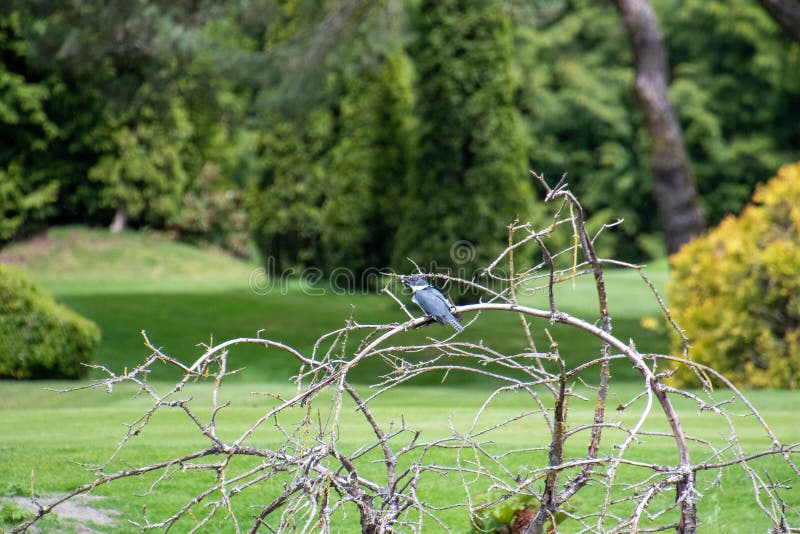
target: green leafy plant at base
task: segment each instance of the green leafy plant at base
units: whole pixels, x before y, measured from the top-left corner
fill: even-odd
[[[89,360],[100,339],[100,331],[96,324],[67,308],[56,303],[51,296],[32,282],[26,275],[14,268],[0,264],[0,378],[28,379],[33,378],[80,378],[87,374],[88,368],[80,364]]]
[[[691,242],[672,258],[673,278],[671,289],[671,304],[676,321],[684,328],[691,344],[690,356],[697,361],[721,371],[735,383],[751,387],[772,387],[797,389],[800,385],[800,269],[800,163],[782,166],[776,177],[756,191],[751,205],[738,217],[729,217],[707,235]],[[695,378],[690,371],[683,369],[676,374],[676,380],[685,385]]]
[[[10,504],[4,504],[0,509],[0,525],[7,526],[12,526],[16,523],[23,521],[28,516],[28,511],[16,505]]]
[[[472,527],[469,534],[484,534],[488,533],[507,534],[515,534],[523,531],[535,516],[538,508],[538,501],[534,496],[525,494],[516,494],[491,506],[475,512],[471,515],[470,520]],[[557,524],[567,517],[565,513],[557,513],[554,518]],[[555,532],[551,522],[547,529],[548,533]]]
[[[24,507],[14,503],[2,503],[0,506],[0,528],[5,533],[7,528],[11,528],[24,519],[28,517],[30,511]],[[83,525],[74,525],[55,516],[44,518],[39,532],[57,532],[65,534],[70,534],[87,531]]]

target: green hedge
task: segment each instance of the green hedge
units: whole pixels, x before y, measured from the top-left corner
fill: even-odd
[[[80,363],[89,361],[100,339],[100,330],[96,324],[67,308],[56,303],[48,293],[34,284],[25,274],[15,268],[0,264],[0,378],[31,379],[56,378],[80,378],[87,374],[88,368]]]

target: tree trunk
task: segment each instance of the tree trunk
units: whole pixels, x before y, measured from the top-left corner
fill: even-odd
[[[123,206],[119,206],[116,211],[114,218],[109,228],[112,233],[119,233],[127,228],[128,218],[126,210]]]
[[[770,15],[783,29],[786,34],[795,41],[800,42],[800,1],[796,0],[759,0],[761,4]]]
[[[682,133],[668,98],[667,84],[668,76],[668,64],[666,46],[655,13],[647,0],[614,0],[624,22],[635,56],[635,90],[650,138],[653,181],[653,193],[669,253],[674,253],[685,243],[705,230],[704,216],[698,205],[694,178],[683,142]]]

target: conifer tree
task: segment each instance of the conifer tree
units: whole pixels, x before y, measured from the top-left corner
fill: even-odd
[[[261,169],[250,185],[248,200],[256,243],[265,258],[273,258],[279,268],[314,265],[330,275],[337,268],[348,269],[356,285],[362,287],[371,282],[366,274],[388,267],[399,219],[398,202],[410,164],[414,110],[413,67],[402,45],[405,17],[393,4],[373,13],[348,40],[329,53],[322,72],[315,76],[325,81],[319,87],[302,95],[303,106],[292,105],[293,94],[284,92],[284,86],[265,88],[260,95],[264,114],[259,120],[265,130],[259,139]],[[299,14],[290,11],[285,14],[288,21]]]
[[[398,269],[408,268],[407,256],[430,269],[461,268],[469,272],[497,250],[506,239],[507,225],[517,217],[527,220],[533,201],[526,163],[524,137],[512,99],[514,88],[511,72],[512,61],[510,24],[500,1],[472,2],[461,0],[425,0],[420,3],[417,26],[418,40],[414,53],[419,83],[417,115],[420,121],[416,165],[405,186],[404,217],[395,245],[395,263]],[[455,259],[453,247],[468,241],[481,256],[476,258],[468,251]]]
[[[281,270],[304,266],[317,266],[321,229],[319,214],[322,201],[324,170],[321,164],[321,149],[329,135],[330,115],[324,110],[317,109],[309,113],[302,125],[295,121],[273,117],[258,140],[260,169],[249,183],[245,197],[254,241],[264,260]]]
[[[413,103],[412,67],[403,50],[398,48],[381,58],[379,63],[345,74],[343,84],[343,93],[338,102],[338,137],[328,156],[326,198],[322,209],[324,255],[327,268],[345,267],[353,270],[359,278],[359,286],[368,281],[361,276],[368,270],[382,269],[389,265],[400,213],[397,206],[410,165]]]

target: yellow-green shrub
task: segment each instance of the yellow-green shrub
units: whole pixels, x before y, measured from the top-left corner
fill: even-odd
[[[728,217],[715,229],[688,244],[672,258],[671,308],[679,325],[685,329],[691,344],[690,354],[693,360],[713,367],[738,384],[753,387],[800,388],[800,162],[780,168],[776,177],[757,189],[752,203],[737,217]],[[677,380],[685,384],[693,381],[694,374],[684,369],[676,374]]]
[[[0,378],[28,379],[33,378],[78,378],[86,375],[88,369],[80,363],[89,362],[100,337],[100,330],[96,324],[67,308],[56,303],[50,295],[31,281],[25,274],[14,268],[0,264]]]

